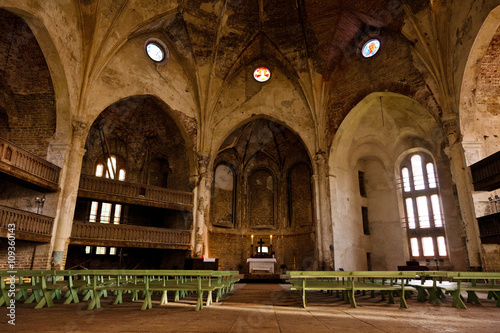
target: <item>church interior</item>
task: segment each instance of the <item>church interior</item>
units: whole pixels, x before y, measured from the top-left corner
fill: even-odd
[[[0,269],[7,270],[9,226],[15,224],[17,269],[186,269],[191,260],[214,259],[219,269],[250,273],[249,257],[275,258],[274,270],[330,270],[393,271],[412,262],[431,270],[500,272],[500,53],[500,1],[376,0],[369,1],[273,0],[112,0],[0,0]]]

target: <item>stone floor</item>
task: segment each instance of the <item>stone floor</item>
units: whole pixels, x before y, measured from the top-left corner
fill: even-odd
[[[152,309],[145,311],[140,310],[141,303],[127,301],[120,305],[112,305],[113,297],[104,300],[102,309],[86,311],[86,303],[65,305],[59,300],[53,308],[34,309],[34,304],[16,304],[16,326],[8,325],[5,307],[0,308],[0,332],[203,332],[304,332],[308,333],[333,332],[500,332],[500,308],[495,307],[496,302],[486,299],[486,294],[480,294],[483,305],[470,305],[467,310],[451,308],[451,298],[446,299],[440,307],[417,301],[414,297],[408,301],[409,309],[400,309],[398,304],[388,304],[379,297],[357,296],[358,308],[354,309],[339,299],[320,292],[308,292],[308,309],[302,309],[299,295],[295,292],[290,291],[288,285],[268,284],[237,284],[234,292],[225,296],[221,302],[205,308],[201,311],[194,311],[196,296],[192,295],[176,303],[171,302],[163,306],[159,306],[159,296],[155,296]]]

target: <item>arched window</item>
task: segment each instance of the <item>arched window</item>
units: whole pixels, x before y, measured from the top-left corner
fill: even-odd
[[[89,218],[89,222],[111,223],[116,224],[120,224],[122,206],[119,204],[115,204],[103,202],[92,201]],[[126,170],[121,162],[117,172],[117,160],[116,156],[111,156],[107,160],[107,168],[105,168],[103,158],[99,159],[96,165],[95,172],[95,176],[101,177],[105,174],[106,178],[115,179],[115,174],[118,173],[118,180],[123,181],[125,180]]]
[[[412,258],[439,257],[447,257],[448,254],[445,236],[444,221],[442,214],[438,183],[434,163],[431,157],[425,153],[419,152],[407,155],[401,164],[401,168],[402,190],[404,203],[405,217],[410,248],[410,254]]]

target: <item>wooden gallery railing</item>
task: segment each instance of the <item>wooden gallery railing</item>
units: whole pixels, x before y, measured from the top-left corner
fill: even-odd
[[[3,206],[0,206],[0,237],[7,237],[12,233],[16,239],[28,240],[42,242],[50,242],[51,238],[54,221],[53,218],[42,215]]]
[[[475,163],[470,166],[473,180],[474,188],[477,191],[491,191],[500,188],[500,151],[499,151]]]
[[[38,185],[53,191],[57,191],[59,179],[60,171],[59,167],[17,146],[10,142],[0,138],[0,171],[4,172],[10,175]]]
[[[163,248],[174,249],[190,249],[191,232],[186,230],[180,230],[161,228],[140,226],[108,224],[99,223],[74,221],[71,236],[71,244],[106,246],[129,247]]]
[[[480,232],[481,243],[485,244],[500,244],[500,213],[497,213],[477,218]]]
[[[193,207],[193,196],[191,192],[186,192],[154,186],[122,181],[113,180],[105,178],[86,175],[81,175],[78,196],[92,199],[112,201],[116,202],[142,205],[163,208],[174,209],[188,211],[192,211]]]

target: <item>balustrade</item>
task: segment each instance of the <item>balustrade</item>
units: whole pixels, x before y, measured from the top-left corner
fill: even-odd
[[[500,151],[475,163],[470,166],[473,180],[474,187],[476,191],[491,191],[495,189],[500,188]]]
[[[79,196],[84,197],[101,200],[116,201],[116,202],[137,204],[159,207],[178,209],[192,211],[193,201],[193,197],[192,193],[143,184],[114,180],[105,178],[86,175],[82,175],[80,180],[79,189]]]
[[[17,239],[33,240],[43,242],[49,242],[51,238],[54,220],[53,218],[42,215],[3,206],[0,206],[0,229],[2,232],[2,236],[7,236],[7,233],[9,233],[10,225],[14,225],[14,234]]]
[[[74,221],[70,240],[72,244],[89,244],[106,242],[107,244],[115,246],[140,247],[167,248],[189,248],[191,236],[191,232],[186,230],[180,230],[140,226],[108,224],[100,223]]]
[[[500,244],[500,213],[496,213],[478,218],[478,223],[480,232],[481,242],[484,244]]]
[[[23,149],[6,140],[0,138],[0,171],[3,171],[11,175],[44,187],[53,190],[57,190],[59,179],[60,171],[59,167]]]

